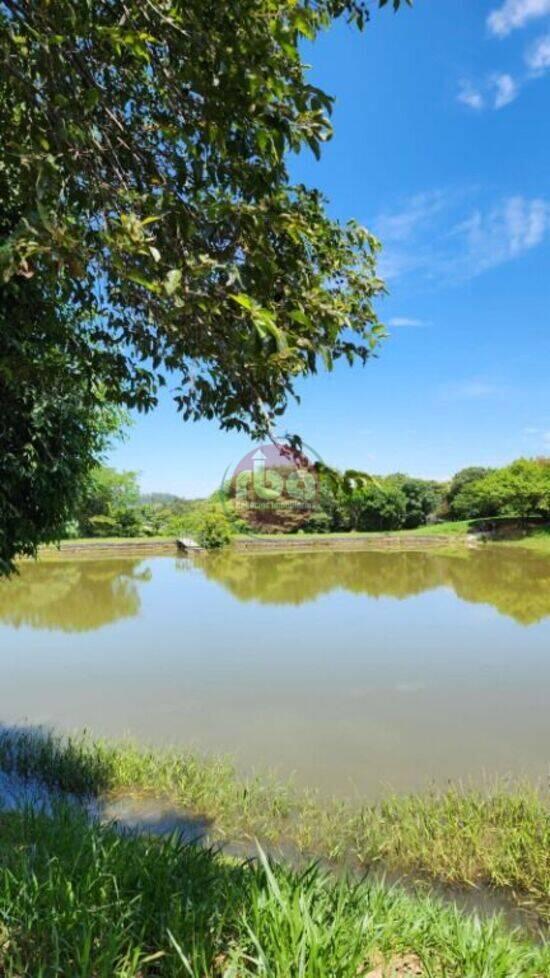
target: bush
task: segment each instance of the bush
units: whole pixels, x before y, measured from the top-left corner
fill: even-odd
[[[406,518],[407,501],[403,492],[390,484],[378,484],[372,483],[354,491],[350,498],[349,504],[353,529],[364,531],[382,531],[399,529],[404,525]]]
[[[301,526],[298,532],[323,533],[329,533],[331,529],[331,520],[330,515],[322,511],[312,512],[310,517]]]
[[[215,510],[211,510],[204,513],[200,518],[197,529],[197,540],[200,545],[207,549],[219,549],[229,544],[233,536],[233,528],[229,520],[222,512]]]

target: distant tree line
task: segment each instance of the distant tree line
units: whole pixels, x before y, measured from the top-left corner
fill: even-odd
[[[301,528],[312,531],[379,531],[416,528],[431,522],[466,520],[495,517],[538,517],[550,520],[550,458],[520,459],[502,468],[469,467],[461,470],[447,483],[415,478],[401,473],[355,480],[338,479],[324,474],[320,475],[319,507]]]
[[[176,536],[190,528],[190,521],[204,506],[204,500],[189,500],[173,494],[162,493],[140,494],[138,474],[132,471],[118,471],[110,467],[99,465],[92,470],[73,513],[73,517],[65,526],[64,537],[109,537]]]
[[[355,480],[335,479],[324,474],[320,475],[319,508],[301,528],[312,531],[379,531],[416,528],[429,523],[487,518],[532,516],[550,520],[550,458],[520,459],[502,468],[469,467],[461,470],[447,483],[415,478],[401,473]]]
[[[317,503],[313,511],[287,524],[287,530],[310,532],[385,531],[416,528],[431,523],[497,517],[537,517],[550,520],[550,458],[518,459],[504,468],[469,467],[461,470],[448,482],[420,479],[400,473],[382,476],[347,478],[331,471],[319,473]],[[65,537],[194,536],[208,546],[222,546],[236,532],[258,531],[258,525],[248,524],[235,510],[231,496],[218,490],[207,499],[187,499],[167,493],[140,494],[137,473],[98,466],[93,471],[65,531]]]

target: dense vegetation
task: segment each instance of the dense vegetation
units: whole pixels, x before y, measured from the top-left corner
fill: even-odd
[[[303,528],[319,531],[360,530],[366,531],[412,529],[434,522],[448,520],[465,520],[494,517],[537,517],[550,520],[550,459],[536,459],[520,459],[500,469],[469,468],[462,470],[447,484],[413,478],[400,474],[361,480],[356,485],[346,486],[344,479],[339,481],[320,474],[319,507]]]
[[[286,532],[330,532],[410,530],[431,524],[436,528],[450,520],[465,521],[482,518],[535,517],[550,521],[550,461],[546,459],[520,459],[501,469],[468,468],[460,471],[448,484],[398,474],[354,480],[347,486],[343,478],[322,472],[318,475],[318,492],[315,508],[307,514],[298,513],[291,522],[286,515]],[[116,471],[106,467],[95,467],[62,535],[77,537],[195,536],[203,545],[217,547],[229,542],[232,534],[257,530],[257,525],[247,523],[241,512],[236,511],[231,491],[217,491],[207,500],[188,500],[168,494],[140,496],[137,473]],[[278,528],[267,524],[267,529]]]
[[[550,520],[550,458],[544,459],[521,459],[502,469],[485,472],[481,478],[475,478],[462,485],[459,491],[450,502],[449,509],[453,517],[460,519],[482,517],[525,517],[534,516]]]
[[[344,226],[329,218],[324,199],[316,189],[290,183],[287,155],[308,146],[316,156],[331,133],[331,97],[310,83],[301,55],[303,39],[312,40],[341,15],[362,27],[369,18],[365,4],[356,0],[160,0],[144,3],[137,0],[57,0],[53,3],[0,0],[0,402],[8,423],[0,427],[0,571],[8,569],[13,556],[56,533],[79,486],[96,457],[94,399],[99,391],[111,403],[147,411],[156,404],[158,390],[171,375],[177,407],[186,418],[217,418],[223,427],[265,433],[291,397],[296,379],[338,359],[365,362],[383,333],[372,302],[384,287],[376,272],[376,239],[354,221]]]
[[[112,468],[104,466],[96,466],[86,480],[74,509],[61,534],[63,538],[110,538],[155,537],[159,536],[174,537],[191,535],[204,545],[215,548],[229,542],[232,531],[241,527],[240,523],[227,517],[216,500],[186,499],[171,494],[155,493],[144,496],[140,494],[137,473],[129,471],[119,472]]]

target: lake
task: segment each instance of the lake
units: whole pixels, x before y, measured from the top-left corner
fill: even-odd
[[[402,791],[461,778],[479,780],[499,774],[538,778],[548,775],[550,732],[550,560],[523,549],[488,545],[479,550],[444,553],[330,551],[287,553],[220,552],[191,558],[164,556],[60,557],[22,564],[20,577],[0,584],[0,722],[50,725],[118,737],[127,734],[146,742],[192,746],[202,751],[233,754],[241,770],[273,770],[326,792],[375,798],[390,789]]]

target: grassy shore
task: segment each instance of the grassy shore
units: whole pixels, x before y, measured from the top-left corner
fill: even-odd
[[[462,536],[466,535],[470,526],[469,520],[459,522],[445,522],[421,526],[414,529],[408,529],[381,531],[360,531],[354,530],[317,533],[313,532],[295,533],[243,534],[237,538],[245,540],[255,540],[301,538],[321,540],[337,540],[347,538],[371,539],[379,537],[422,536]]]
[[[0,738],[0,768],[28,777],[38,778],[50,787],[85,797],[133,793],[168,797],[192,815],[206,816],[212,823],[213,839],[258,839],[265,846],[278,846],[304,854],[412,874],[417,879],[429,879],[446,883],[487,886],[508,894],[519,904],[532,907],[542,919],[550,920],[550,817],[548,789],[498,784],[483,791],[451,787],[441,792],[391,797],[378,804],[361,805],[346,801],[323,802],[314,794],[303,794],[268,778],[240,779],[229,761],[203,758],[176,751],[141,750],[131,743],[111,744],[80,737],[66,740],[26,730],[4,733]]]
[[[85,537],[65,539],[56,543],[46,544],[41,547],[41,552],[57,551],[75,546],[90,547],[99,547],[110,544],[125,545],[134,546],[132,545],[163,543],[175,542],[175,536],[159,535],[154,536],[124,537]]]
[[[467,536],[472,530],[472,523],[468,521],[449,521],[422,526],[411,530],[401,530],[382,532],[368,532],[352,531],[348,532],[291,534],[281,533],[236,535],[234,539],[238,549],[269,549],[271,545],[286,546],[291,550],[310,545],[325,548],[345,546],[346,542],[355,546],[363,541],[371,549],[376,549],[378,541],[382,550],[391,544],[416,549],[422,549],[422,540],[426,539],[426,547],[436,545],[442,548],[450,546],[463,548]],[[167,547],[176,542],[175,538],[166,536],[130,537],[81,538],[61,541],[59,545],[47,545],[40,549],[41,556],[54,556],[58,554],[125,548],[130,550],[142,547],[153,548],[157,545]],[[516,540],[498,539],[491,542],[499,545],[521,547],[543,554],[550,554],[550,528],[532,531],[528,536]]]
[[[59,805],[48,816],[27,811],[0,816],[0,972],[4,978],[190,978],[374,978],[421,975],[433,978],[541,978],[550,971],[550,949],[507,931],[498,919],[482,923],[424,896],[411,897],[377,883],[334,877],[313,866],[300,873],[268,861],[261,851],[257,860],[243,863],[180,841],[118,834],[111,828],[89,823],[74,807]]]
[[[507,543],[511,546],[526,548],[532,551],[550,556],[550,528],[537,531],[522,539]]]

